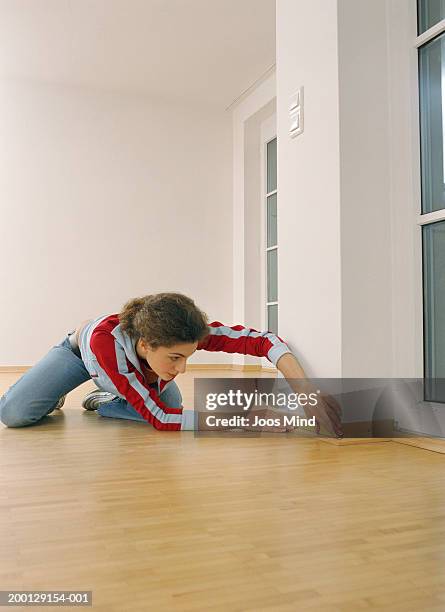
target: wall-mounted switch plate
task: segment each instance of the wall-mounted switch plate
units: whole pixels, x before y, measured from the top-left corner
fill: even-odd
[[[303,86],[293,94],[290,99],[289,111],[290,123],[289,132],[291,137],[295,137],[299,135],[303,132],[304,128],[304,90]]]

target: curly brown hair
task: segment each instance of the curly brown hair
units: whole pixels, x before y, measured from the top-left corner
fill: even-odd
[[[132,299],[126,303],[118,316],[122,330],[129,334],[135,340],[142,338],[154,348],[161,346],[170,347],[176,344],[200,342],[209,332],[206,314],[199,309],[191,298],[179,293],[165,292]]]

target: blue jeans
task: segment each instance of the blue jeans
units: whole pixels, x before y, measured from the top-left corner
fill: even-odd
[[[8,427],[21,427],[35,424],[48,414],[53,411],[60,398],[91,378],[82,360],[73,351],[67,335],[61,343],[53,346],[50,350],[36,365],[31,368],[13,385],[6,392],[0,399],[0,421]],[[117,398],[109,402],[102,404],[97,411],[100,415],[105,417],[129,419],[143,422],[148,424],[143,418],[125,399]],[[176,384],[173,380],[160,395],[160,399],[170,407],[182,407],[182,396]]]

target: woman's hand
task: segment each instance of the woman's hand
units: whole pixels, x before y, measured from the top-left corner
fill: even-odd
[[[322,426],[328,433],[333,434],[337,437],[343,437],[343,432],[341,424],[341,408],[337,401],[331,396],[322,394],[318,394],[318,400],[316,406],[303,406],[305,413],[309,418],[315,416],[316,422],[316,433],[319,434]]]
[[[322,426],[329,433],[339,437],[343,437],[343,433],[341,425],[341,408],[337,401],[333,397],[326,394],[320,393],[313,386],[307,378],[302,368],[295,357],[292,353],[286,353],[277,361],[277,368],[285,377],[292,390],[296,393],[305,393],[307,396],[311,393],[316,393],[318,400],[315,406],[306,405],[302,406],[308,418],[315,416],[316,422],[316,433],[319,434]]]
[[[259,432],[282,433],[293,431],[301,427],[297,424],[290,424],[289,420],[296,415],[294,411],[285,410],[285,411],[268,407],[266,408],[254,408],[248,413],[249,425],[242,427],[246,431]],[[329,433],[341,438],[343,434],[341,427],[341,409],[335,399],[330,396],[324,396],[318,395],[318,402],[316,406],[304,406],[303,409],[307,417],[311,418],[315,417],[316,429],[316,433],[319,434],[322,426]],[[287,422],[283,419],[287,416]]]

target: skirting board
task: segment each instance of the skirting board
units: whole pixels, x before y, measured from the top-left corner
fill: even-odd
[[[337,446],[345,446],[363,444],[387,442],[391,442],[399,444],[407,445],[424,450],[435,452],[441,454],[445,454],[445,440],[438,440],[427,438],[409,438],[405,439],[399,438],[349,438],[345,439],[323,438],[319,438],[320,441]]]
[[[219,364],[189,364],[187,367],[187,371],[205,370],[224,370],[250,372],[252,371],[277,373],[277,369],[272,367],[264,367],[256,365]],[[33,366],[0,366],[0,373],[23,373],[30,369]]]
[[[264,372],[277,373],[277,369],[272,367],[264,367],[257,365],[250,365],[228,364],[187,364],[187,371],[205,370],[209,370],[213,369],[218,370],[225,370],[236,371],[253,372],[251,371]]]
[[[344,446],[375,443],[391,442],[392,440],[389,438],[348,438],[344,439],[326,438],[321,437],[317,439],[322,442],[323,442],[337,446]]]
[[[442,454],[445,454],[445,440],[441,439],[437,439],[425,437],[418,437],[413,438],[393,438],[392,441],[399,444],[403,444],[434,452]]]

